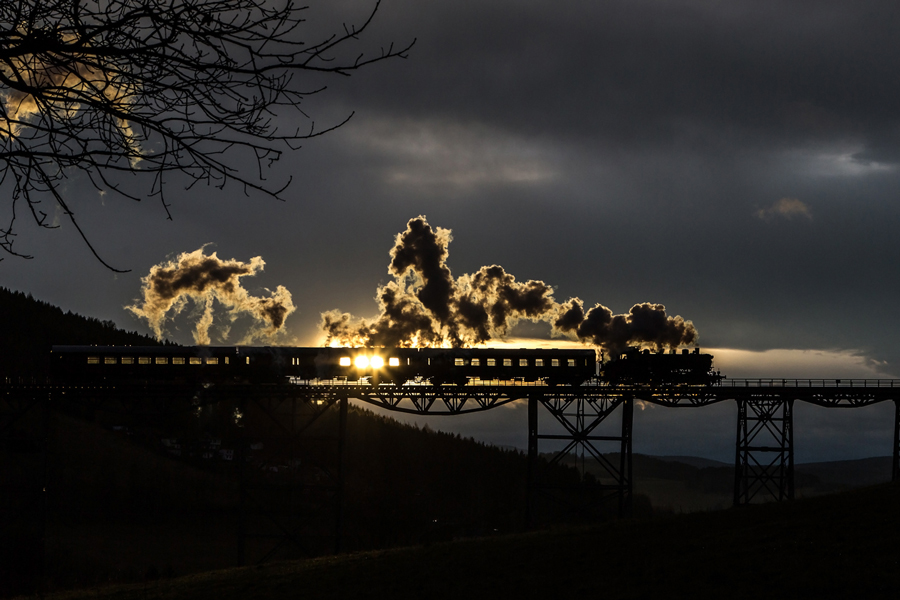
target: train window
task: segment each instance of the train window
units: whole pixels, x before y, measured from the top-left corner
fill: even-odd
[[[202,359],[199,357],[190,357],[189,360],[189,364],[202,364]]]
[[[224,360],[225,364],[229,364],[229,358],[231,357],[226,356]]]
[[[544,365],[544,359],[540,358],[536,358],[538,359],[535,359],[535,366],[538,367],[543,367]]]
[[[117,364],[117,362],[116,357],[104,357],[104,364]]]
[[[559,359],[553,358],[555,359],[551,359],[551,366],[554,367],[558,367],[560,366]]]
[[[400,363],[399,358],[395,357],[391,357],[388,362],[389,366],[394,367],[396,367],[400,365]]]
[[[577,360],[569,358],[571,359],[567,359],[567,366],[571,367],[575,367],[576,365],[576,361]]]
[[[487,361],[487,366],[491,367],[496,366],[496,359],[492,358],[488,358]]]
[[[173,357],[172,362],[172,364],[185,364],[185,360],[184,357]]]
[[[503,366],[506,367],[511,367],[512,365],[512,359],[506,358],[504,358],[503,361]]]
[[[122,357],[121,360],[121,364],[125,364],[129,365],[134,363],[134,361],[133,357]]]
[[[210,365],[214,365],[218,364],[218,358],[216,357],[207,357],[206,362],[206,364]]]
[[[472,358],[471,361],[471,366],[480,366],[480,359],[478,358]]]
[[[466,364],[465,358],[455,358],[454,363],[455,366],[465,366]]]
[[[351,365],[351,358],[348,356],[343,356],[345,357],[340,357],[339,361],[339,365],[341,366],[348,367]]]
[[[528,359],[524,358],[520,358],[519,361],[519,366],[523,367],[527,367],[528,365]]]
[[[87,364],[100,364],[100,360],[99,357],[93,357],[89,356],[87,359]]]
[[[141,364],[150,364],[151,362],[150,358],[148,357],[139,357],[138,359],[138,363]]]
[[[246,358],[246,362],[245,364],[249,365],[250,363],[250,358],[248,355]]]
[[[160,365],[164,365],[168,363],[168,358],[166,357],[156,357],[155,360],[155,364]]]

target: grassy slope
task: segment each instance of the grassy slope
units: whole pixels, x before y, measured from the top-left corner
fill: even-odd
[[[600,597],[611,598],[840,598],[896,598],[900,592],[900,550],[898,546],[900,485],[890,484],[824,497],[717,512],[675,516],[642,521],[617,522],[593,528],[491,538],[219,571],[137,585],[95,589],[49,596],[58,599],[95,598],[110,599],[163,598],[201,600],[308,598],[507,598]]]

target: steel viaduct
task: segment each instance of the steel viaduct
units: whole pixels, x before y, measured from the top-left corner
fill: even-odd
[[[731,400],[737,404],[733,504],[740,505],[764,499],[787,500],[794,498],[794,464],[793,407],[797,401],[830,408],[856,408],[889,401],[894,403],[892,480],[900,480],[900,379],[728,379],[707,386],[663,385],[609,385],[594,381],[578,386],[550,386],[532,382],[471,382],[465,386],[418,384],[372,386],[365,382],[327,382],[295,380],[285,384],[188,386],[174,384],[44,385],[0,383],[0,439],[13,435],[17,421],[30,412],[48,412],[54,404],[76,403],[110,407],[140,419],[167,411],[173,397],[190,397],[194,406],[232,403],[244,412],[254,410],[278,423],[285,439],[301,438],[308,425],[327,413],[337,414],[334,447],[337,458],[333,469],[329,497],[335,504],[335,549],[340,550],[342,511],[344,444],[348,403],[353,399],[388,410],[414,414],[451,416],[489,410],[515,401],[528,403],[528,466],[526,526],[534,520],[534,496],[559,485],[542,481],[538,467],[540,461],[558,462],[574,454],[595,462],[606,476],[583,481],[574,488],[617,500],[620,514],[629,514],[633,487],[632,466],[633,415],[635,403],[642,402],[679,409],[696,408]],[[282,524],[272,533],[254,533],[248,519],[239,519],[238,563],[247,563],[246,545],[253,536],[277,538],[279,544],[292,540],[292,528]],[[247,475],[240,456],[242,506],[249,502],[257,484]],[[253,436],[245,432],[245,446]]]

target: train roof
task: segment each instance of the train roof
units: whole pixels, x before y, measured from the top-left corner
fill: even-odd
[[[595,349],[568,349],[522,348],[518,349],[485,347],[467,348],[382,348],[360,347],[333,348],[329,347],[258,346],[110,346],[88,345],[53,345],[50,352],[69,353],[118,353],[129,352],[151,354],[165,354],[198,352],[236,352],[234,353],[265,351],[298,351],[345,350],[349,351],[374,350],[389,351],[393,350],[430,352],[489,353],[502,353],[511,355],[526,354],[595,354]]]

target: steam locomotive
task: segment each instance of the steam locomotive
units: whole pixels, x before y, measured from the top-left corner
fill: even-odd
[[[548,385],[580,385],[591,379],[605,385],[712,385],[723,377],[712,369],[712,355],[684,350],[679,353],[659,353],[630,348],[598,366],[596,352],[590,349],[547,349],[439,348],[343,348],[166,346],[53,346],[51,356],[51,376],[59,383],[118,382],[232,384],[273,384],[301,381],[335,382],[365,381],[374,386],[417,383],[465,385],[473,381],[501,381],[542,382]]]
[[[638,348],[629,348],[624,352],[620,353],[603,365],[601,379],[609,385],[714,385],[725,377],[713,369],[713,356],[709,354],[701,354],[698,347],[692,351],[684,349],[679,353],[674,349],[670,353],[645,351]]]

